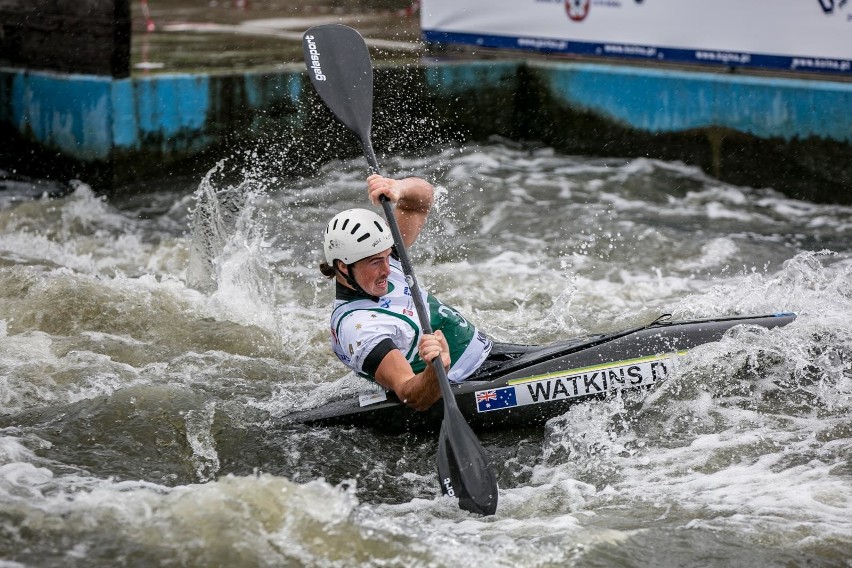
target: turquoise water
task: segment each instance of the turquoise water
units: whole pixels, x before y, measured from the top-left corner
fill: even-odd
[[[852,553],[852,209],[790,200],[771,190],[731,186],[679,163],[572,157],[497,141],[413,158],[393,157],[384,164],[389,174],[425,176],[439,187],[436,209],[412,255],[421,283],[501,341],[536,343],[635,326],[668,312],[679,318],[797,311],[793,325],[772,331],[742,328],[681,358],[674,374],[655,391],[580,405],[539,429],[481,434],[502,488],[497,515],[484,519],[461,511],[436,485],[434,434],[391,436],[379,432],[282,426],[282,416],[363,387],[331,355],[326,332],[332,287],[318,273],[320,231],[331,214],[365,203],[362,160],[328,163],[313,177],[288,181],[265,175],[263,163],[234,172],[227,161],[200,179],[166,182],[154,193],[110,202],[97,198],[85,183],[63,198],[30,200],[6,190],[0,210],[0,566],[455,566],[472,563],[500,566],[848,566]]]

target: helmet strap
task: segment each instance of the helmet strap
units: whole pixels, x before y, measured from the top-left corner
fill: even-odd
[[[369,298],[375,302],[379,302],[379,297],[374,296],[366,292],[356,280],[354,276],[354,263],[346,265],[347,272],[345,273],[337,268],[337,261],[335,261],[335,269],[344,279],[349,286],[353,288],[356,292]]]

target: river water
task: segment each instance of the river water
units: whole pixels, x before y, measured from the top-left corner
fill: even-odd
[[[499,141],[385,161],[388,175],[421,175],[439,186],[436,208],[412,256],[421,283],[501,341],[536,343],[631,327],[668,313],[683,318],[796,311],[797,322],[773,331],[743,328],[681,357],[676,371],[653,393],[631,393],[577,406],[538,429],[480,433],[500,481],[500,502],[496,516],[483,518],[461,511],[438,491],[434,433],[392,436],[373,431],[284,426],[281,417],[364,386],[332,357],[326,333],[332,286],[319,275],[320,233],[331,214],[364,203],[365,164],[360,160],[329,163],[313,177],[288,181],[265,174],[263,164],[231,170],[226,160],[202,179],[163,181],[159,192],[105,202],[81,182],[70,196],[31,200],[11,188],[0,196],[0,566],[461,566],[851,566],[852,546],[852,209],[791,200],[771,190],[729,186],[683,164],[646,160],[578,158]]]

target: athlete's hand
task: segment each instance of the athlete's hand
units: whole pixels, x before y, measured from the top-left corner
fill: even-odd
[[[381,195],[385,195],[392,203],[397,203],[401,196],[402,184],[397,180],[384,177],[378,174],[373,174],[367,178],[368,190],[368,196],[371,203],[375,206],[381,206],[380,199]]]
[[[421,358],[431,364],[436,357],[440,356],[445,369],[448,370],[451,362],[448,344],[443,333],[437,329],[434,334],[424,334],[419,342],[418,351]]]

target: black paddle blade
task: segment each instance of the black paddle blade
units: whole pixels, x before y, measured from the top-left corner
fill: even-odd
[[[496,479],[487,462],[485,452],[479,441],[458,411],[445,408],[445,415],[439,436],[437,457],[439,481],[443,493],[458,498],[460,509],[483,515],[491,515],[495,513],[498,501],[498,489]]]
[[[439,482],[442,494],[457,498],[456,489],[458,478],[458,469],[455,464],[450,462],[450,456],[449,441],[446,432],[446,424],[442,423],[440,434],[438,439],[437,458],[437,462]]]
[[[339,24],[329,24],[312,27],[303,34],[303,48],[305,61],[310,79],[315,89],[325,104],[339,120],[362,140],[369,140],[372,120],[373,92],[372,65],[368,49],[363,38],[355,29]]]

